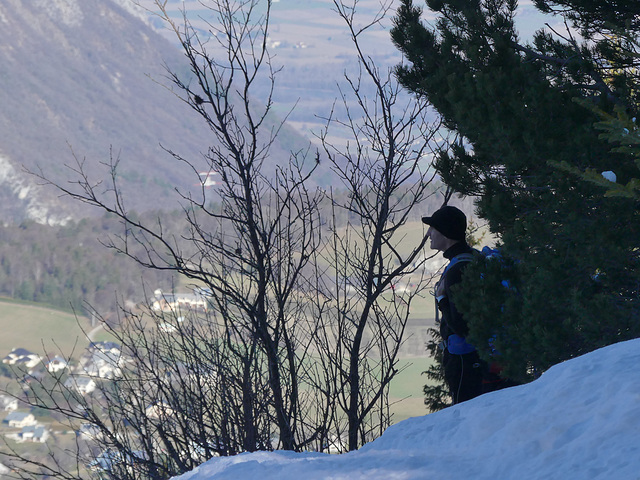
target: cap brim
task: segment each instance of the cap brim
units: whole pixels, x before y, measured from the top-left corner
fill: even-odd
[[[432,217],[422,217],[422,221],[424,224],[431,225]]]

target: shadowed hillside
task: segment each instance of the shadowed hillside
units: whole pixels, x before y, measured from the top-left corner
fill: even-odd
[[[35,177],[24,173],[23,167],[32,171],[41,166],[46,176],[59,183],[67,182],[70,172],[64,165],[75,162],[72,152],[85,164],[93,180],[107,179],[108,171],[99,164],[109,160],[111,147],[114,157],[120,157],[119,169],[129,207],[141,210],[153,207],[176,206],[174,186],[184,190],[192,187],[199,180],[195,172],[176,161],[161,148],[160,144],[197,163],[212,137],[200,118],[161,84],[168,84],[164,64],[185,78],[189,73],[180,51],[116,2],[101,0],[4,0],[0,5],[0,161],[0,222],[8,223],[30,218],[42,222],[56,222],[82,206],[61,200],[54,189],[37,187]],[[289,132],[286,136],[292,149],[306,144],[305,140]],[[274,149],[274,157],[286,156],[290,147]]]

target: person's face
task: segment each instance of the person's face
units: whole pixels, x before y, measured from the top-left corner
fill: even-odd
[[[427,232],[427,236],[430,240],[430,247],[432,250],[445,251],[450,245],[451,241],[436,229],[430,226]]]

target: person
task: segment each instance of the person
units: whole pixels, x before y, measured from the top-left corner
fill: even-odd
[[[455,404],[471,399],[483,393],[483,364],[475,347],[466,341],[469,329],[462,314],[457,310],[451,294],[451,288],[461,282],[463,269],[473,259],[474,251],[468,244],[466,240],[467,223],[465,214],[459,209],[453,206],[444,206],[430,216],[421,218],[424,223],[430,226],[426,234],[429,239],[431,249],[440,251],[449,262],[435,286],[436,316],[443,342],[443,366],[445,379],[454,403]]]

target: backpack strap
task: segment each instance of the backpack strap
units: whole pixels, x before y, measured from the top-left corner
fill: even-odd
[[[473,253],[462,253],[455,256],[451,259],[444,272],[443,271],[443,276],[449,269],[459,262],[470,262],[475,258],[475,254]]]
[[[476,256],[472,253],[462,253],[453,257],[445,268],[439,280],[436,284],[436,291],[438,285],[445,277],[447,272],[456,264],[460,262],[471,262]],[[438,321],[438,312],[437,305],[439,301],[444,297],[442,296],[435,296],[436,304],[436,321]]]
[[[448,339],[443,339],[444,347],[448,349],[450,353],[459,355],[469,353],[475,351],[475,347],[467,343],[464,338],[456,334],[451,334]],[[474,253],[467,253],[466,252],[454,256],[444,270],[438,283],[444,280],[447,272],[456,264],[460,262],[470,262],[475,258],[476,254]],[[444,296],[435,296],[435,300],[436,306],[435,310],[436,314],[435,320],[437,325],[440,323],[438,303]]]

